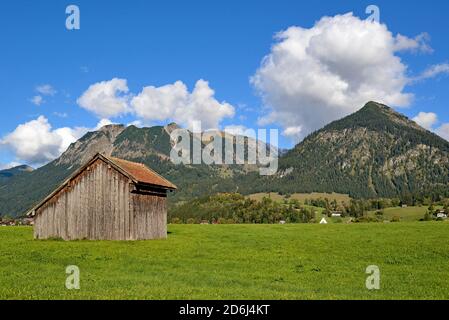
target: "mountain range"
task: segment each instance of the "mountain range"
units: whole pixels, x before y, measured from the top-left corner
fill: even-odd
[[[395,197],[435,192],[449,194],[449,142],[420,126],[405,116],[384,105],[370,101],[356,113],[334,122],[311,134],[289,151],[280,153],[278,173],[272,176],[260,176],[257,167],[249,165],[175,165],[169,159],[171,147],[170,132],[179,127],[175,124],[145,128],[138,128],[134,126],[110,125],[89,133],[73,144],[57,159],[36,170],[21,167],[0,171],[0,215],[20,216],[35,203],[44,197],[73,172],[97,153],[144,163],[175,183],[180,189],[169,198],[172,203],[208,194],[220,192],[239,192],[245,194],[260,192],[279,192],[283,193],[306,192],[336,192],[348,194],[356,198]]]
[[[7,182],[14,177],[23,173],[30,172],[34,170],[32,167],[25,165],[21,165],[9,169],[1,170],[0,171],[0,185],[1,185]]]
[[[277,176],[265,178],[266,183],[261,184],[259,179],[254,179],[254,183],[245,183],[248,188],[243,192],[272,191],[285,193],[302,192],[335,192],[348,194],[356,198],[401,197],[406,195],[429,194],[433,193],[448,194],[449,188],[449,142],[420,126],[405,116],[382,104],[369,102],[359,111],[340,120],[331,123],[308,136],[280,159],[280,169]]]

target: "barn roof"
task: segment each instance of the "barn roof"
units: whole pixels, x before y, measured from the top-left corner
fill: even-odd
[[[72,180],[85,170],[97,160],[100,159],[104,161],[126,176],[136,184],[161,187],[162,189],[173,190],[177,190],[176,186],[143,164],[112,157],[108,157],[101,154],[96,154],[90,161],[75,172],[53,192],[27,213],[26,216],[34,216],[36,210],[43,206],[46,202],[52,198],[68,185]]]
[[[116,158],[110,157],[109,156],[108,160],[112,162],[119,167],[128,174],[131,178],[139,183],[161,186],[167,189],[177,189],[177,187],[173,184],[143,164]]]

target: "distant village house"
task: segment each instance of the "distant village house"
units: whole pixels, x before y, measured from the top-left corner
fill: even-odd
[[[342,217],[342,212],[340,211],[332,211],[331,214],[332,217]]]
[[[447,218],[447,214],[446,214],[445,210],[439,210],[437,213],[437,218],[445,219]]]

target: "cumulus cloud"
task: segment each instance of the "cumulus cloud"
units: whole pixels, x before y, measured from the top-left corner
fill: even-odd
[[[20,125],[11,133],[1,140],[2,145],[8,146],[15,154],[18,159],[33,164],[46,162],[55,158],[68,147],[68,145],[76,140],[72,129],[64,128],[53,130],[47,119],[43,115],[34,120]]]
[[[292,140],[296,142],[300,140],[302,132],[302,127],[300,126],[295,126],[291,127],[288,127],[283,130],[282,134],[287,137],[291,138]]]
[[[129,91],[127,84],[127,80],[115,78],[114,79],[93,84],[87,89],[77,101],[78,105],[102,118],[116,117],[129,111],[128,104],[129,97],[126,95]]]
[[[114,79],[93,84],[87,89],[77,101],[78,105],[101,118],[112,118],[130,113],[136,116],[135,122],[139,124],[150,123],[156,121],[173,121],[191,128],[195,122],[201,121],[203,129],[218,128],[221,121],[227,117],[233,117],[235,113],[235,108],[227,102],[219,102],[215,97],[215,91],[211,89],[208,82],[202,79],[196,82],[194,89],[190,92],[185,84],[181,81],[159,87],[151,86],[144,87],[142,91],[136,95],[131,94],[127,85],[127,80],[115,78]]]
[[[68,127],[53,129],[47,118],[43,116],[39,116],[38,118],[20,125],[13,131],[0,140],[0,145],[7,148],[13,152],[16,158],[16,163],[24,163],[39,166],[58,157],[69,147],[71,143],[75,142],[91,129],[83,127],[72,128]],[[94,130],[97,130],[103,126],[112,123],[108,120],[101,120]]]
[[[270,54],[263,59],[260,67],[250,81],[262,98],[269,114],[259,119],[259,124],[278,123],[285,129],[284,134],[294,136],[299,133],[302,137],[332,121],[356,111],[367,102],[372,100],[396,107],[407,107],[413,99],[413,95],[403,91],[409,82],[407,75],[407,67],[396,54],[400,51],[429,51],[426,36],[420,35],[414,39],[401,35],[393,35],[385,25],[360,19],[350,13],[331,17],[324,17],[311,28],[291,27],[277,34],[276,38],[277,42],[273,45]]]
[[[43,104],[44,100],[42,96],[38,95],[34,96],[34,97],[30,99],[30,102],[37,106],[41,106],[39,105]]]
[[[437,123],[438,119],[437,115],[435,113],[431,112],[419,112],[419,114],[412,119],[414,121],[419,125],[426,129],[431,130],[432,127]]]
[[[98,122],[97,126],[94,129],[94,131],[98,130],[104,127],[105,126],[111,125],[115,124],[115,123],[108,119],[102,119]]]
[[[228,103],[216,101],[215,92],[209,86],[209,82],[202,80],[198,80],[191,94],[186,85],[180,81],[160,87],[149,86],[144,88],[141,93],[134,97],[131,101],[131,106],[135,114],[145,121],[174,121],[187,127],[192,128],[196,121],[201,121],[202,129],[209,129],[218,128],[221,121],[227,117],[233,117],[235,113],[234,107]]]
[[[436,114],[432,112],[419,112],[417,116],[416,116],[411,120],[413,120],[418,124],[428,130],[432,131],[441,137],[449,141],[449,123],[444,123],[436,127],[439,121],[437,114]]]
[[[440,136],[448,141],[449,141],[449,123],[445,123],[435,130],[436,133]]]
[[[396,35],[395,51],[407,51],[427,53],[432,53],[433,50],[428,43],[430,40],[430,36],[426,33],[422,33],[412,39],[407,37],[400,34]]]

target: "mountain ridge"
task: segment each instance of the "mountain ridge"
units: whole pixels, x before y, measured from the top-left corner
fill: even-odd
[[[348,193],[356,197],[384,197],[399,196],[404,193],[420,193],[447,187],[449,174],[449,142],[425,129],[403,115],[384,105],[374,102],[370,102],[358,111],[342,119],[333,122],[308,136],[285,155],[280,164],[281,172],[291,171],[280,180],[290,186],[289,180],[306,184],[312,181],[317,192],[330,190],[342,193]],[[304,188],[291,188],[293,190],[306,192],[311,189],[310,185]]]
[[[445,193],[449,188],[449,142],[423,128],[405,116],[382,104],[369,102],[357,112],[331,123],[312,133],[292,149],[282,154],[279,159],[279,171],[275,176],[261,177],[254,167],[233,165],[174,165],[169,158],[171,147],[170,132],[180,127],[175,124],[145,128],[138,128],[134,126],[110,125],[89,133],[73,144],[57,159],[37,170],[16,176],[0,187],[0,214],[19,215],[48,193],[74,171],[98,152],[111,156],[144,163],[177,185],[180,189],[169,199],[173,202],[182,201],[195,197],[221,192],[239,192],[243,194],[266,192],[292,193],[297,192],[335,192],[348,194],[357,198],[396,197],[432,192]]]
[[[0,185],[5,183],[9,180],[16,176],[25,172],[31,172],[35,169],[27,165],[20,165],[11,168],[0,170]]]

